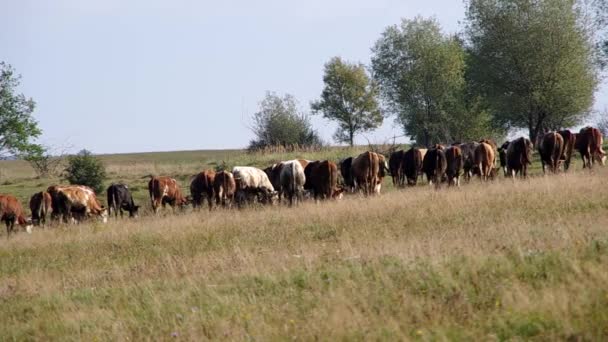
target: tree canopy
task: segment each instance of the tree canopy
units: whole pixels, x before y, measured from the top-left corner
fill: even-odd
[[[311,107],[315,113],[322,113],[324,118],[337,122],[338,126],[333,138],[339,142],[346,142],[353,146],[355,135],[378,128],[383,123],[383,116],[377,101],[378,89],[367,74],[364,65],[357,63],[349,63],[344,61],[339,57],[334,57],[326,64],[323,80],[325,85],[321,95],[321,99],[312,103]]]
[[[287,94],[282,97],[269,91],[260,103],[258,112],[253,115],[253,124],[251,128],[256,137],[249,143],[249,149],[253,150],[271,146],[282,146],[286,147],[295,146],[308,146],[321,145],[322,142],[318,135],[313,129],[308,116],[298,110],[298,104],[295,98],[291,95]]]
[[[508,127],[528,129],[530,137],[533,141],[540,132],[577,125],[587,115],[593,103],[593,95],[598,84],[597,52],[593,34],[586,22],[578,0],[470,0],[467,11],[467,34],[473,66],[472,77],[479,90],[487,99],[493,110],[497,122]]]
[[[19,86],[21,77],[15,74],[14,69],[8,64],[0,61],[0,156],[15,155],[38,153],[42,151],[41,147],[31,142],[32,139],[40,136],[41,132],[36,121],[32,116],[35,107],[35,103],[31,98],[27,98],[22,94],[18,94],[16,88]]]

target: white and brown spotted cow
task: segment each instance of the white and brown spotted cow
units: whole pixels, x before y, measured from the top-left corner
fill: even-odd
[[[52,202],[53,218],[62,218],[66,223],[80,221],[88,217],[97,217],[101,219],[103,223],[107,223],[107,211],[105,207],[101,205],[97,199],[94,191],[90,187],[79,185],[71,185],[63,186],[56,185],[48,187],[47,191],[51,196]]]

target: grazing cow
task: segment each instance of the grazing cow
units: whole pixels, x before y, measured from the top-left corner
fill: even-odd
[[[362,189],[366,196],[378,193],[381,187],[382,178],[384,177],[384,168],[386,164],[382,155],[382,162],[380,157],[377,153],[368,151],[361,154],[352,161],[352,166],[351,170],[356,189]]]
[[[571,159],[574,149],[576,142],[576,138],[577,134],[571,132],[571,131],[566,129],[566,130],[557,131],[562,137],[564,141],[563,153],[560,159],[564,160],[564,170],[566,171],[570,168]]]
[[[7,230],[7,240],[10,236],[11,232],[13,232],[15,223],[16,223],[23,227],[30,234],[32,230],[32,226],[31,221],[28,221],[25,216],[25,212],[21,204],[17,198],[11,195],[0,195],[0,220],[5,222]]]
[[[500,166],[503,171],[504,176],[506,177],[508,173],[507,172],[507,152],[510,142],[508,141],[504,143],[498,148],[498,151]]]
[[[278,193],[278,197],[279,203],[281,203],[282,197],[281,179],[280,178],[283,167],[283,162],[279,162],[265,169],[264,170],[274,189]]]
[[[181,210],[192,200],[183,196],[179,183],[173,178],[166,176],[151,176],[148,186],[152,209],[155,214],[157,213],[160,206],[164,208],[168,203],[174,211],[177,205]]]
[[[463,157],[462,152],[459,146],[454,145],[449,147],[445,151],[446,162],[447,164],[446,173],[448,182],[448,186],[455,185],[460,187],[460,174],[462,169],[463,163]]]
[[[214,181],[214,191],[216,199],[216,205],[221,205],[225,208],[231,206],[234,201],[234,198],[236,190],[236,184],[234,179],[233,174],[227,171],[221,171],[216,173]]]
[[[605,165],[606,155],[602,148],[603,140],[601,132],[596,128],[588,126],[581,129],[579,133],[576,137],[575,147],[579,152],[583,160],[583,168],[587,167],[592,169],[594,162],[598,162],[602,165]]]
[[[62,218],[65,223],[79,221],[91,216],[96,216],[101,219],[103,223],[107,223],[107,211],[105,207],[101,205],[92,189],[86,186],[78,185],[72,185],[64,186],[52,185],[46,191],[51,195],[53,212],[52,217],[57,218]]]
[[[529,139],[521,137],[512,141],[507,148],[506,157],[507,174],[514,178],[519,173],[522,178],[526,178],[528,165],[531,165],[532,159],[533,145]]]
[[[395,187],[403,187],[405,182],[403,171],[404,156],[405,152],[402,150],[398,151],[391,153],[389,159],[389,170]]]
[[[32,222],[35,226],[44,225],[46,224],[46,218],[48,214],[52,211],[52,201],[51,196],[48,192],[45,191],[34,194],[31,198],[29,204],[32,215]]]
[[[562,156],[564,146],[564,142],[563,138],[559,133],[555,132],[548,132],[541,137],[538,145],[538,149],[541,159],[542,169],[545,174],[547,164],[550,172],[557,173],[559,168],[561,156]]]
[[[138,212],[139,206],[135,205],[133,199],[132,195],[127,185],[123,184],[112,184],[108,187],[107,192],[108,214],[110,217],[113,209],[116,217],[118,217],[119,212],[122,219],[124,210],[129,212],[129,217],[134,218],[138,217]]]
[[[439,187],[447,168],[447,163],[444,148],[440,145],[436,145],[436,146],[428,150],[423,159],[422,167],[425,174],[427,178],[429,185],[435,184],[436,187]]]
[[[192,204],[194,209],[200,208],[202,207],[203,197],[205,197],[208,204],[209,210],[212,210],[213,204],[212,204],[214,197],[214,179],[216,175],[215,171],[211,170],[205,170],[196,175],[192,180],[190,186],[190,191],[192,199]]]
[[[422,172],[423,156],[421,149],[415,148],[414,147],[403,153],[403,175],[406,179],[409,186],[415,186],[417,183],[418,175]],[[426,149],[424,149],[425,153],[426,155]]]
[[[495,169],[494,171],[495,163],[495,149],[491,144],[486,141],[481,141],[475,150],[475,164],[480,171],[479,178],[485,181],[494,177]]]
[[[342,199],[343,188],[337,188],[338,180],[338,174],[337,165],[330,161],[326,160],[324,161],[315,161],[308,164],[304,171],[306,179],[304,189],[311,191],[315,200],[319,199],[323,200],[328,199]]]
[[[355,190],[355,183],[354,178],[352,172],[352,167],[353,157],[349,157],[340,161],[340,171],[343,179],[343,183],[346,188],[348,192],[353,193]]]
[[[235,196],[239,205],[243,203],[245,199],[252,204],[253,198],[256,197],[264,204],[272,204],[277,193],[274,188],[267,175],[264,171],[254,167],[247,167],[235,166],[232,171],[236,185],[236,192]]]
[[[461,149],[463,156],[463,172],[465,179],[467,182],[476,174],[480,174],[480,172],[477,168],[475,161],[475,151],[480,143],[474,142],[469,143],[464,143],[459,146]]]
[[[283,165],[280,176],[281,188],[286,197],[288,198],[290,206],[303,200],[304,186],[306,179],[302,165],[298,160],[292,160],[290,161],[283,162]]]

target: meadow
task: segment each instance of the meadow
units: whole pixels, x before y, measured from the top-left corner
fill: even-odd
[[[106,225],[95,223],[42,229],[0,240],[0,340],[287,340],[604,340],[608,339],[608,168],[582,172],[579,158],[570,173],[541,177],[536,160],[531,178],[514,181],[499,179],[486,185],[475,180],[459,189],[433,190],[425,186],[396,191],[386,178],[383,195],[369,199],[354,195],[337,202],[303,204],[297,208],[255,208],[228,212],[221,210],[144,216],[137,220],[112,220]],[[103,156],[111,181],[125,180],[135,191],[137,201],[148,207],[146,174],[169,174],[179,178],[185,191],[190,175],[218,164],[263,166],[297,156],[290,153],[245,154],[239,151],[195,151],[184,152]],[[17,194],[23,199],[59,179],[36,179],[26,165],[13,161],[0,163],[0,192]],[[355,154],[359,150],[329,149],[321,151],[297,153],[298,158],[333,159]]]

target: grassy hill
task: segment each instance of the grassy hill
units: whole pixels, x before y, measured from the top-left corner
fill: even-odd
[[[513,182],[502,179],[485,185],[475,181],[458,189],[434,191],[425,186],[399,191],[389,188],[380,198],[347,197],[344,201],[319,204],[309,203],[293,209],[283,207],[146,216],[138,220],[111,221],[106,226],[96,223],[50,228],[0,241],[0,340],[193,340],[208,339],[435,340],[452,339],[461,340],[526,339],[549,340],[604,340],[608,338],[608,168],[582,172],[577,159],[572,173]],[[264,166],[274,161],[295,157],[287,154],[244,154],[238,151],[192,152],[103,156],[113,180],[124,179],[137,188],[137,199],[147,204],[143,176],[151,173],[176,175],[184,180],[195,172],[218,163]],[[13,178],[2,178],[1,192],[28,194],[56,180],[36,180],[20,162],[1,162],[0,169]],[[333,149],[300,155],[312,159],[341,157],[357,152]]]

